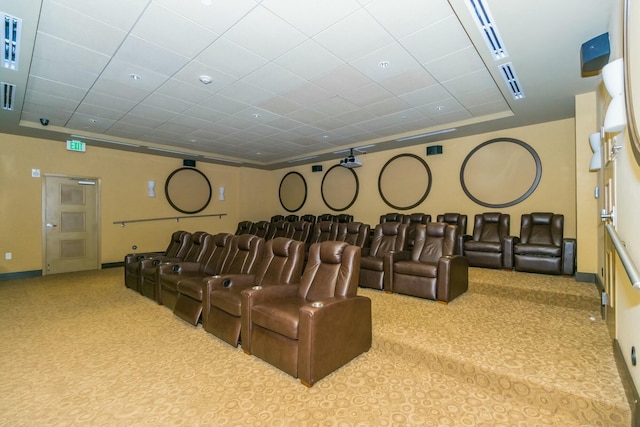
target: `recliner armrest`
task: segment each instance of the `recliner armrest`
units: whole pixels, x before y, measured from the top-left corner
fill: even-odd
[[[391,293],[393,288],[393,265],[396,261],[401,260],[406,260],[411,259],[411,251],[389,251],[384,254],[383,261],[383,283],[385,292]]]
[[[515,244],[519,242],[519,238],[515,236],[506,236],[502,242],[502,249],[503,259],[502,261],[504,269],[513,269],[514,263],[514,254],[513,250]]]
[[[568,275],[573,276],[575,272],[576,260],[577,240],[573,238],[563,238],[562,261],[562,275]]]
[[[466,257],[457,255],[447,256],[439,258],[438,263],[436,290],[436,297],[438,301],[448,302],[465,292],[468,288],[468,261]]]

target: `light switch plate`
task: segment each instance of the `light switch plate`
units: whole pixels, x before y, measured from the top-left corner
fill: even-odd
[[[32,169],[31,172],[31,176],[34,177],[40,177],[40,170],[38,169]]]

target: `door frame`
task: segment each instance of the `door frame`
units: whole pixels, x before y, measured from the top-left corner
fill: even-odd
[[[86,180],[91,180],[96,182],[95,186],[96,192],[96,243],[97,269],[102,269],[101,256],[102,231],[101,210],[101,180],[99,177],[79,176],[60,174],[44,174],[42,181],[42,217],[41,228],[42,238],[41,242],[42,248],[42,276],[48,275],[47,264],[47,221],[46,217],[47,211],[47,178],[59,178],[79,181]]]

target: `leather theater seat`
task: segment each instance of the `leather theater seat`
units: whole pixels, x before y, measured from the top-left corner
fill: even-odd
[[[133,289],[140,293],[141,290],[141,274],[142,268],[153,264],[155,260],[162,258],[173,258],[182,257],[187,250],[191,240],[191,233],[181,230],[172,233],[170,241],[164,252],[139,253],[126,254],[124,261],[124,277],[126,287]]]
[[[225,249],[222,264],[220,269],[218,275],[227,275],[250,274],[254,272],[258,262],[262,257],[265,243],[265,239],[254,235],[244,234],[246,235],[233,236]],[[186,278],[179,281],[177,287],[178,295],[173,313],[187,322],[193,325],[197,325],[200,319],[203,307],[204,292],[210,277],[200,278]]]
[[[497,212],[487,212],[489,213],[475,214],[474,221],[473,234],[470,236],[464,235],[463,252],[465,257],[467,257],[470,266],[479,267],[501,269],[513,269],[513,239],[510,235],[510,215]]]
[[[241,291],[257,286],[265,287],[300,282],[304,259],[304,242],[280,237],[266,242],[263,256],[258,265],[255,274],[225,275],[208,279],[203,301],[202,324],[205,330],[235,347],[239,344],[241,327]]]
[[[399,222],[386,222],[376,226],[368,248],[363,248],[360,266],[360,275],[359,286],[381,290],[385,289],[385,281],[395,253],[405,250],[406,235],[408,224],[403,224]]]
[[[456,246],[454,250],[454,253],[461,255],[463,254],[463,247],[464,237],[467,233],[467,215],[458,213],[446,213],[437,215],[436,220],[437,222],[441,222],[457,226],[457,231]]]
[[[548,212],[534,212],[529,214],[523,214],[521,218],[521,228],[519,238],[514,238],[514,269],[518,271],[572,276],[575,272],[576,258],[576,240],[571,238],[564,238],[564,215]]]
[[[454,249],[457,237],[457,226],[444,223],[427,223],[429,224],[416,226],[416,237],[414,246],[411,252],[406,251],[396,254],[396,259],[392,266],[391,279],[385,283],[385,291],[397,293],[434,300],[447,303],[467,291],[468,287],[468,260],[463,256],[454,254]]]
[[[364,352],[370,350],[372,339],[371,299],[357,295],[360,249],[344,242],[326,241],[311,246],[308,261],[299,284],[271,286],[258,290],[248,289],[242,292],[242,347],[244,351],[257,357],[299,379],[305,386],[309,387]]]

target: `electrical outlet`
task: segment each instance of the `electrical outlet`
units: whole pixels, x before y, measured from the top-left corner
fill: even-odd
[[[5,252],[5,260],[11,260],[12,258],[12,254],[11,252],[7,252],[6,254]]]

